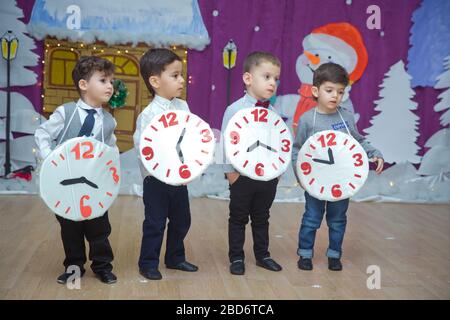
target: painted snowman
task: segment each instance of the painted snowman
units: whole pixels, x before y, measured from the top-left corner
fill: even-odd
[[[354,109],[351,101],[349,97],[350,86],[361,77],[367,65],[368,57],[367,52],[362,38],[359,32],[355,27],[348,23],[330,23],[314,30],[304,38],[302,45],[304,50],[302,54],[297,58],[296,65],[296,73],[300,80],[301,84],[298,94],[290,94],[276,97],[275,108],[286,121],[287,125],[292,128],[295,135],[298,122],[301,115],[315,106],[316,102],[313,98],[311,90],[314,71],[321,65],[328,62],[333,62],[342,65],[349,72],[350,84],[347,88],[341,106],[349,110],[354,113]],[[355,121],[359,120],[359,115],[355,113]]]

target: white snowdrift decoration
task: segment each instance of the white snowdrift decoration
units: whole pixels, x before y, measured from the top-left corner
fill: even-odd
[[[11,92],[11,122],[10,124],[11,132],[17,132],[24,133],[33,134],[39,125],[46,120],[43,116],[36,112],[32,104],[28,98],[21,94],[16,92]],[[6,92],[0,90],[0,117],[6,117]]]
[[[211,41],[202,19],[197,0],[154,0],[150,1],[146,0],[113,1],[109,0],[36,0],[28,28],[29,32],[38,39],[42,39],[49,35],[61,39],[67,38],[72,41],[80,41],[86,43],[92,43],[97,40],[104,41],[110,45],[131,43],[135,45],[140,42],[144,42],[150,45],[159,46],[176,44],[185,46],[192,49],[202,50]]]

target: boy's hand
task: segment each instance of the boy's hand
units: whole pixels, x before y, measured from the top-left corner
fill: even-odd
[[[380,174],[382,172],[384,164],[384,160],[383,158],[375,157],[374,157],[370,160],[373,162],[377,162],[377,166],[376,170],[375,170],[377,174]]]
[[[239,178],[240,174],[237,172],[228,172],[230,173],[226,173],[226,176],[228,180],[230,185],[231,185]]]

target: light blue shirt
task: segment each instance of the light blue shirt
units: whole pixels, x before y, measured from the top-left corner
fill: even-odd
[[[248,108],[254,108],[257,101],[257,99],[246,93],[243,97],[236,101],[226,108],[223,118],[222,123],[221,129],[222,139],[224,139],[223,135],[230,120],[237,112],[243,109]],[[225,173],[236,172],[232,165],[228,163],[228,162],[224,155],[224,162],[223,169]],[[278,113],[270,104],[268,109],[277,113]],[[225,152],[222,153],[225,155]]]

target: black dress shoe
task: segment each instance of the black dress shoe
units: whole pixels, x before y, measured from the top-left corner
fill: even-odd
[[[299,269],[304,270],[312,270],[313,268],[312,259],[308,258],[306,258],[300,257],[300,258],[297,263]]]
[[[162,278],[162,276],[158,269],[149,269],[147,270],[139,270],[139,273],[144,277],[151,280],[161,280]]]
[[[194,272],[198,270],[198,267],[186,261],[180,263],[179,264],[174,266],[167,265],[165,266],[169,269],[174,269],[189,272]]]
[[[336,258],[328,258],[328,266],[329,270],[336,271],[341,271],[342,269],[342,265],[340,259]]]
[[[272,271],[281,271],[282,269],[282,267],[271,258],[269,257],[264,259],[258,260],[256,261],[256,265]]]
[[[74,275],[74,273],[66,273],[66,272],[62,274],[57,278],[57,282],[61,284],[66,284],[69,278],[70,277]],[[84,275],[85,271],[82,271],[80,275],[80,279]]]
[[[108,284],[112,284],[117,282],[117,277],[110,271],[108,272],[102,272],[96,273],[96,275],[100,280],[102,282]]]
[[[243,261],[239,260],[240,261],[235,261],[230,264],[230,273],[234,275],[243,275],[245,272],[245,265]]]

